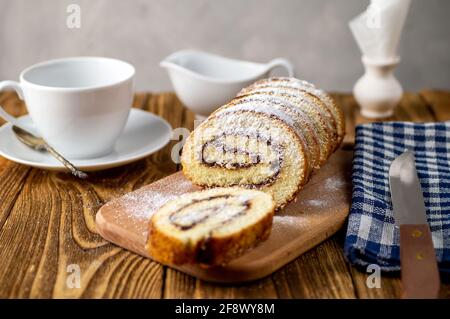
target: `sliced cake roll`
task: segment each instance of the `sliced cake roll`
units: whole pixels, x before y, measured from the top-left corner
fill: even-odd
[[[340,144],[339,136],[335,119],[333,115],[319,98],[306,92],[295,88],[285,87],[271,87],[269,86],[248,90],[245,95],[241,95],[236,98],[258,95],[269,95],[277,97],[281,99],[290,101],[292,103],[298,108],[305,111],[314,118],[316,125],[318,125],[319,133],[321,137],[321,163],[323,163],[334,150],[334,146]],[[330,146],[329,139],[332,139]]]
[[[252,91],[246,95],[241,96],[234,99],[228,104],[239,104],[243,101],[271,101],[277,107],[285,108],[300,126],[306,130],[312,132],[313,137],[313,141],[308,140],[310,147],[314,149],[313,158],[311,162],[311,167],[317,169],[321,167],[325,162],[334,150],[334,146],[337,141],[337,136],[335,128],[325,118],[320,111],[321,108],[316,106],[312,101],[301,97],[302,91],[298,95],[269,91],[267,92],[264,89]]]
[[[340,144],[345,134],[345,119],[342,110],[338,107],[330,96],[324,91],[315,87],[314,85],[306,81],[294,78],[280,77],[272,77],[274,78],[263,79],[254,83],[248,87],[243,89],[237,96],[245,95],[252,91],[258,90],[263,88],[296,89],[304,92],[319,99],[322,103],[319,104],[323,105],[332,115],[336,125],[338,137],[338,143],[336,143],[336,149]]]
[[[183,172],[193,183],[206,187],[215,187],[238,186],[259,189],[273,196],[277,209],[282,207],[292,200],[314,171],[320,168],[342,141],[343,124],[340,124],[342,113],[337,106],[328,107],[329,101],[310,84],[296,79],[274,78],[276,79],[262,80],[241,91],[240,95],[217,110],[188,137],[182,153]]]
[[[311,172],[312,151],[313,147],[308,144],[306,136],[306,130],[298,125],[285,110],[275,108],[270,104],[253,102],[222,108],[198,127],[188,138],[183,148],[182,157],[183,172],[194,184],[209,187],[240,186],[250,188],[257,188],[272,195],[277,207],[281,207],[294,198],[297,191],[306,183]]]
[[[317,129],[315,120],[303,109],[299,108],[293,103],[286,99],[283,99],[277,96],[266,94],[251,94],[236,98],[211,115],[213,117],[224,112],[226,108],[228,111],[239,110],[246,107],[253,108],[256,104],[259,107],[271,108],[282,112],[293,119],[293,125],[297,134],[302,135],[306,142],[309,161],[311,165],[308,166],[310,170],[314,167],[319,164],[321,156],[321,137]]]
[[[222,265],[239,256],[249,249],[257,245],[269,237],[271,229],[274,210],[274,203],[270,196],[261,191],[236,188],[218,188],[185,194],[167,203],[152,216],[147,247],[152,257],[161,263],[178,265],[189,263],[199,263],[207,265]]]

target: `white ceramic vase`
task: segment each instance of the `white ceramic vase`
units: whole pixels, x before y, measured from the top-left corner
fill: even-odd
[[[372,60],[363,55],[362,60],[365,67],[365,73],[356,83],[353,90],[354,97],[360,106],[361,114],[367,118],[384,118],[392,116],[395,108],[399,102],[403,94],[403,90],[401,85],[394,75],[393,71],[400,61],[399,56],[389,60]]]

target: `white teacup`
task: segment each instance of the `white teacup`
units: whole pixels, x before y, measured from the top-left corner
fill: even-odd
[[[131,108],[133,96],[133,83],[135,71],[134,67],[127,63],[116,59],[97,57],[75,57],[48,61],[31,66],[22,72],[20,76],[20,83],[9,81],[0,82],[0,90],[12,88],[18,93],[19,97],[25,101],[26,106],[38,132],[48,143],[64,156],[70,159],[86,159],[104,156],[112,152],[116,141],[122,132],[127,120]],[[18,124],[15,118],[5,112],[0,105],[0,115],[5,117],[14,124]]]

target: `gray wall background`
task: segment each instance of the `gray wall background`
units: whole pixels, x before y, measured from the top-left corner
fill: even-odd
[[[359,50],[346,23],[368,6],[369,0],[155,0],[0,0],[0,80],[17,79],[20,71],[26,67],[37,62],[58,57],[84,55],[109,56],[127,60],[137,67],[137,89],[153,91],[170,90],[171,86],[165,71],[159,68],[158,62],[171,52],[185,48],[200,49],[231,57],[263,62],[281,56],[290,59],[295,65],[297,76],[311,81],[328,90],[350,91],[354,83],[363,72]],[[407,90],[417,90],[424,87],[450,89],[450,0],[413,0],[400,47],[402,62],[397,71],[398,77]],[[66,27],[67,5],[72,3],[80,4],[82,12],[82,29],[70,29]]]

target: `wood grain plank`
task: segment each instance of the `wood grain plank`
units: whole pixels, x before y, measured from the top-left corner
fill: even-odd
[[[15,203],[22,189],[25,184],[27,176],[31,170],[18,164],[12,164],[5,167],[0,173],[0,199],[1,197],[0,206],[0,231],[4,226]],[[0,250],[3,244],[0,240]]]
[[[202,281],[197,281],[196,289],[194,294],[195,298],[208,299],[206,298],[224,299],[233,298],[231,299],[256,298],[263,299],[276,298],[278,297],[275,285],[271,276],[265,278],[252,283],[248,283],[243,285],[233,285],[227,286],[209,283]]]
[[[13,193],[18,193],[17,198],[0,232],[0,244],[6,246],[0,252],[0,297],[73,298],[81,297],[88,298],[113,297],[140,298],[161,297],[164,273],[163,266],[119,248],[106,242],[96,233],[94,220],[97,209],[107,201],[176,171],[176,165],[170,165],[170,147],[166,147],[158,153],[138,162],[119,168],[92,174],[87,182],[76,180],[72,176],[61,173],[53,173],[32,169],[21,192],[15,192],[13,187],[0,187],[1,190],[11,189]],[[144,94],[136,96],[134,106],[152,111],[172,121],[171,125],[179,125],[182,110],[173,105],[173,96],[167,94],[161,98]],[[81,289],[71,289],[66,282],[71,273],[66,271],[69,265],[77,265],[81,271]],[[7,185],[9,179],[3,179],[0,185]]]
[[[354,287],[347,263],[343,254],[343,244],[344,232],[341,231],[328,240],[304,254],[290,264],[283,268],[273,275],[279,298],[343,298],[347,299],[356,297]]]
[[[148,105],[149,97],[150,99],[150,94],[149,94],[145,92],[139,92],[134,95],[133,106],[133,108],[142,109],[146,109]]]
[[[0,92],[0,105],[9,113],[14,116],[20,116],[26,114],[26,110],[25,105],[22,101],[20,101],[16,93],[11,91],[6,91],[4,92]],[[11,162],[4,158],[0,156],[0,174],[4,171]],[[0,117],[0,126],[6,122]]]
[[[193,277],[181,272],[175,270],[170,268],[166,268],[166,275],[164,279],[164,291],[163,298],[174,299],[195,298],[196,296],[197,285],[201,282]]]
[[[5,158],[1,156],[0,157],[0,173],[1,175],[6,168],[7,168],[10,163],[10,161],[9,161]]]
[[[260,281],[243,285],[226,286],[206,283],[174,270],[165,267],[103,241],[95,232],[94,217],[98,208],[110,200],[170,174],[180,168],[171,161],[171,148],[177,141],[173,141],[170,145],[152,156],[127,166],[93,174],[87,182],[81,182],[66,174],[52,173],[25,167],[0,158],[0,254],[0,297],[41,298],[49,297],[88,298],[248,298],[312,298],[397,298],[400,294],[400,281],[398,277],[382,276],[381,289],[369,289],[366,285],[367,273],[347,265],[342,255],[343,231],[305,254],[274,274]],[[406,93],[392,119],[417,121],[450,120],[450,92],[424,90],[420,94]],[[194,124],[194,115],[183,107],[173,93],[154,95],[140,93],[135,96],[134,106],[153,112],[167,119],[173,127],[185,127],[192,130]],[[344,143],[350,146],[354,143],[354,125],[371,121],[360,116],[355,99],[350,94],[333,94],[334,99],[345,109],[347,133]],[[14,92],[0,93],[0,102],[12,115],[19,116],[26,113],[25,107]],[[77,264],[81,271],[81,289],[71,289],[66,284],[69,274],[67,265]],[[450,284],[443,284],[443,297],[450,298]]]
[[[419,93],[424,100],[429,106],[435,117],[436,121],[446,121],[450,119],[450,91],[432,90],[424,90]]]
[[[0,104],[5,110],[6,111],[13,116],[18,117],[23,115],[27,113],[26,109],[25,104],[23,101],[19,99],[17,94],[14,92],[10,91],[0,92]],[[3,125],[5,122],[1,117],[0,120],[0,125]]]
[[[25,183],[27,175],[29,174],[30,170],[29,168],[13,163],[0,156],[0,199],[1,197],[0,206],[0,230],[6,221],[13,206],[14,205],[18,195],[22,189]],[[16,93],[7,91],[7,92],[0,92],[0,104],[6,111],[15,116],[19,116],[25,113],[25,105],[18,98]],[[0,125],[2,125],[6,122],[0,117]]]
[[[440,298],[445,299],[450,299],[450,275],[445,275],[441,274],[441,281],[443,284],[441,285]]]
[[[399,273],[389,274],[383,273],[380,279],[380,288],[375,287],[371,288],[367,285],[368,276],[372,273],[366,272],[362,269],[351,267],[351,272],[355,286],[357,295],[361,299],[396,299],[401,297],[401,282]]]
[[[394,118],[397,121],[429,122],[435,121],[435,117],[427,104],[424,100],[419,94],[415,93],[407,92],[403,96],[400,102],[395,111]]]

